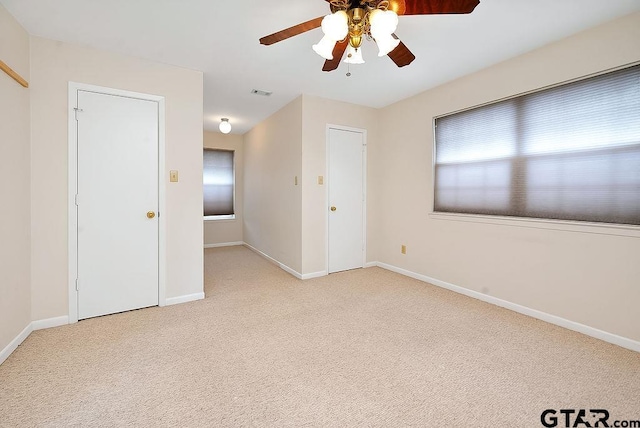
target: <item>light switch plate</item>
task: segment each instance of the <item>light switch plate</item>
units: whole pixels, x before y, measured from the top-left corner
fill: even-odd
[[[170,182],[178,182],[179,180],[178,171],[176,170],[171,170],[170,173]]]
[[[318,185],[323,185],[324,181],[323,176],[318,176]]]

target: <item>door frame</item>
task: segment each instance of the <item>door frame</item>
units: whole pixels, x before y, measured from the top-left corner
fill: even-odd
[[[330,235],[329,231],[330,199],[329,189],[331,181],[329,174],[330,158],[330,129],[342,131],[354,132],[362,134],[362,143],[363,147],[362,156],[363,177],[362,175],[363,195],[363,217],[362,222],[363,226],[362,259],[362,267],[366,267],[367,253],[367,146],[367,130],[365,129],[333,124],[327,124],[326,127],[325,149],[326,153],[325,172],[326,183],[325,196],[325,208],[326,212],[325,217],[325,259],[326,273],[330,275],[329,266],[329,253]]]
[[[77,92],[80,90],[108,95],[124,97],[156,102],[158,106],[158,243],[158,298],[159,306],[166,306],[166,184],[164,179],[165,163],[165,100],[163,96],[152,95],[74,82],[69,82],[68,89],[68,298],[69,324],[78,322],[78,293],[76,289],[76,283],[78,268],[78,245],[77,226],[78,222],[75,196],[77,191],[78,145],[77,124],[76,120]]]

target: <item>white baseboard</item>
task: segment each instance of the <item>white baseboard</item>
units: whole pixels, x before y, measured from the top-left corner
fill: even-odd
[[[297,278],[302,280],[306,280],[320,277],[327,276],[327,271],[320,271],[307,274],[302,274],[289,267],[263,252],[250,245],[245,242],[242,244],[259,255],[273,263],[288,273]]]
[[[301,278],[303,280],[311,279],[320,277],[327,276],[327,272],[325,271],[318,271],[320,272],[316,272],[302,275]]]
[[[244,245],[244,242],[240,241],[236,241],[238,242],[217,243],[209,244],[204,244],[204,248],[216,248],[234,246],[240,246]]]
[[[33,321],[31,323],[33,331],[50,328],[56,327],[69,324],[69,317],[65,315],[65,316]]]
[[[185,303],[193,301],[201,300],[205,298],[204,292],[199,292],[201,293],[197,293],[186,295],[169,298],[167,298],[165,302],[165,306],[167,306]]]
[[[0,352],[0,364],[2,364],[33,331],[34,331],[61,326],[69,324],[69,316],[66,315],[52,318],[33,321]],[[170,305],[189,302],[196,300],[204,299],[204,292],[193,294],[166,299],[166,305]]]
[[[261,256],[266,259],[275,264],[288,273],[299,279],[303,280],[303,275],[298,272],[261,251],[248,244],[245,241],[244,245],[248,248]]]
[[[29,323],[0,353],[0,364],[2,364],[17,348],[30,334],[33,330],[32,323]]]
[[[433,278],[384,263],[375,262],[374,265],[430,284],[492,304],[571,330],[632,350],[640,353],[640,342],[588,326],[534,309],[471,290]]]
[[[378,262],[367,262],[364,266],[364,268],[369,268],[379,266]]]

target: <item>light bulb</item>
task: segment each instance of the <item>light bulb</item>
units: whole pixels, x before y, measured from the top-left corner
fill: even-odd
[[[346,58],[343,62],[350,64],[361,64],[365,63],[362,56],[362,48],[354,48],[349,44],[347,49],[347,53]]]
[[[326,34],[318,44],[313,45],[312,47],[315,52],[322,57],[328,60],[333,60],[333,51],[336,41],[331,39]]]
[[[230,133],[231,129],[231,125],[228,118],[223,118],[222,117],[221,122],[219,125],[219,129],[223,134],[227,134]]]

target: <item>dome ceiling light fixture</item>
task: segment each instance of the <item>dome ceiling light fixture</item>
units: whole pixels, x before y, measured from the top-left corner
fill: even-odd
[[[414,55],[395,34],[399,15],[464,14],[470,14],[480,2],[479,0],[323,0],[329,3],[331,14],[313,19],[261,38],[260,43],[264,45],[270,45],[314,29],[321,27],[324,35],[318,43],[312,46],[313,50],[326,60],[322,70],[327,72],[337,69],[346,51],[347,53],[345,61],[348,65],[365,63],[362,57],[362,41],[366,40],[375,42],[378,48],[378,56],[388,56],[399,68],[409,64],[415,59]]]
[[[219,125],[219,129],[221,133],[226,134],[230,133],[231,129],[232,128],[228,118],[222,118],[220,123]]]

